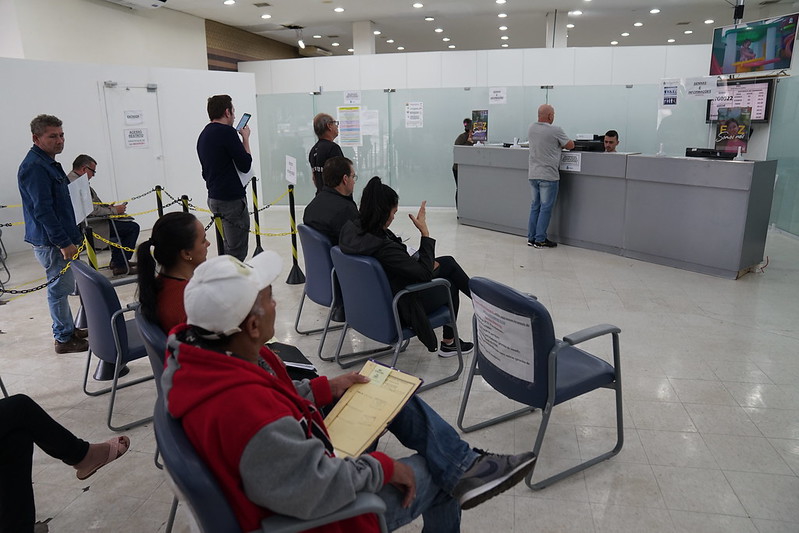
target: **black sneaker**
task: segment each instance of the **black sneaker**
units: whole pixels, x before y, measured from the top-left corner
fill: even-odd
[[[438,353],[439,357],[447,358],[452,357],[457,355],[457,349],[454,339],[451,344],[446,344],[442,341],[439,348]],[[467,342],[463,340],[460,340],[460,343],[462,355],[466,355],[470,353],[473,349],[473,343]]]
[[[84,352],[90,348],[87,340],[79,338],[73,335],[68,341],[62,343],[54,339],[54,349],[57,354],[62,354]]]
[[[533,241],[527,241],[527,246],[533,247],[534,245],[535,247],[535,242]]]
[[[458,499],[461,509],[466,510],[472,508],[509,489],[522,480],[532,470],[537,457],[531,452],[515,455],[499,455],[482,452],[475,462],[463,475],[453,490],[453,497]]]
[[[544,239],[546,240],[542,242],[535,241],[533,244],[534,247],[539,249],[544,248],[554,248],[558,246],[558,244],[548,239]]]

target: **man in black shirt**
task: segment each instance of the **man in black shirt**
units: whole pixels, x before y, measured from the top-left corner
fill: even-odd
[[[324,113],[319,113],[314,117],[313,122],[314,131],[319,141],[311,149],[309,155],[309,162],[312,169],[313,180],[317,190],[317,194],[321,191],[325,184],[323,177],[323,169],[326,161],[332,157],[343,156],[341,148],[333,140],[338,137],[339,132],[338,125],[340,124],[329,115]]]
[[[231,97],[227,95],[216,95],[209,98],[207,108],[210,122],[204,129],[197,140],[197,150],[202,168],[202,175],[208,190],[208,206],[211,211],[222,215],[225,254],[233,256],[242,261],[247,257],[250,223],[246,199],[246,191],[237,172],[248,173],[251,167],[252,159],[249,142],[250,132],[249,126],[245,126],[238,132],[234,129],[235,113]]]
[[[470,146],[474,145],[472,128],[473,124],[472,120],[466,117],[463,121],[464,131],[455,139],[454,145],[466,145]],[[455,193],[456,209],[458,202],[458,167],[457,163],[453,163],[452,170],[456,185],[456,195]]]
[[[338,156],[327,160],[323,169],[323,174],[325,185],[305,209],[303,216],[303,223],[327,236],[333,245],[337,245],[341,229],[348,221],[357,219],[359,215],[358,209],[352,197],[357,177],[351,160],[342,156]]]

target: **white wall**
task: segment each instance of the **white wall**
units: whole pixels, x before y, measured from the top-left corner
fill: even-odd
[[[204,19],[165,8],[132,10],[103,0],[0,0],[0,57],[22,58],[52,61],[83,62],[144,66],[207,69],[207,57]]]
[[[381,89],[435,88],[556,85],[617,85],[658,83],[662,78],[701,76],[708,74],[711,45],[674,46],[579,48],[503,50],[365,55],[262,61],[240,63],[239,71],[255,73],[257,94],[303,93],[318,90],[321,85],[325,91]]]
[[[140,85],[154,83],[158,85],[158,98],[166,180],[162,185],[175,195],[188,194],[199,207],[206,207],[206,192],[196,153],[197,136],[208,121],[206,110],[207,96],[224,93],[232,95],[236,108],[242,112],[255,109],[255,83],[253,74],[162,68],[153,68],[46,62],[0,58],[0,93],[0,114],[5,118],[0,133],[0,169],[0,205],[19,204],[20,200],[16,179],[18,166],[31,146],[30,121],[36,114],[45,113],[56,115],[64,122],[65,151],[57,158],[67,170],[76,155],[86,152],[97,159],[99,167],[111,170],[110,149],[101,86],[102,81],[109,80]],[[117,186],[112,180],[113,172],[106,171],[99,174],[91,183],[104,201],[119,200],[113,196]],[[22,225],[3,229],[3,240],[9,251],[25,249]],[[17,208],[0,209],[0,223],[22,221],[22,210]],[[252,123],[252,143],[254,166],[260,167],[257,116]],[[151,196],[128,206],[131,212],[155,208],[155,197]],[[152,217],[142,217],[145,229],[151,225]]]

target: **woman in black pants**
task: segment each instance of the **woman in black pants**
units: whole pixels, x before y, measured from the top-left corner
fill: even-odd
[[[116,437],[105,442],[91,444],[78,438],[50,417],[35,401],[23,394],[0,399],[0,533],[30,533],[34,531],[35,513],[34,495],[32,485],[32,460],[34,443],[49,455],[75,468],[77,478],[83,480],[94,474],[97,470],[124,454],[131,443],[126,436]]]
[[[386,272],[393,295],[411,284],[442,278],[450,281],[450,293],[456,315],[459,307],[459,291],[471,298],[468,283],[469,277],[452,256],[435,257],[435,240],[429,237],[424,201],[415,217],[409,213],[409,218],[420,232],[421,238],[418,252],[410,256],[407,248],[389,228],[398,209],[398,195],[391,187],[382,183],[379,177],[373,177],[363,190],[359,210],[359,219],[347,223],[342,230],[339,241],[340,248],[344,253],[373,256],[380,262]],[[412,327],[421,341],[432,351],[438,350],[439,357],[450,357],[457,354],[453,329],[448,325],[443,327],[443,337],[440,347],[426,317],[428,313],[447,303],[447,291],[442,287],[404,296],[399,303],[400,316],[404,325]],[[461,349],[464,354],[472,350],[473,344],[461,340]]]

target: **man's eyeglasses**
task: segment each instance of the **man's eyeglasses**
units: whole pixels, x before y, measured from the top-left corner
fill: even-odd
[[[358,177],[357,173],[354,173],[350,176],[353,181],[353,182],[357,181]]]
[[[86,167],[86,170],[91,172],[93,176],[96,175],[96,170],[89,167]]]
[[[333,121],[330,123],[336,125],[334,126],[339,126],[339,121]]]

